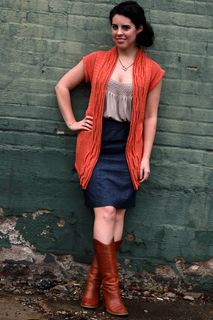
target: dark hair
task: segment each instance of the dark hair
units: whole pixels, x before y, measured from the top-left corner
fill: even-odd
[[[149,47],[153,44],[154,40],[154,32],[151,26],[146,20],[145,14],[144,13],[144,9],[135,1],[124,1],[114,7],[110,12],[109,18],[110,20],[111,25],[112,24],[112,20],[113,18],[116,14],[125,16],[126,17],[130,19],[137,29],[138,29],[142,24],[143,28],[142,32],[138,33],[136,40],[136,42],[138,46]]]

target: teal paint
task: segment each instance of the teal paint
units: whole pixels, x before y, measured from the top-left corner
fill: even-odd
[[[1,247],[6,248],[11,248],[11,245],[8,235],[6,235],[1,232],[0,233],[0,247],[3,248]]]
[[[86,54],[97,49],[107,49],[111,45],[109,25],[107,15],[115,1],[94,1],[89,3],[85,1],[10,0],[0,2],[1,39],[0,89],[1,93],[0,108],[0,151],[1,155],[0,168],[0,205],[4,210],[5,217],[17,216],[16,228],[24,238],[40,252],[70,253],[80,261],[90,260],[92,253],[92,212],[84,206],[82,193],[74,167],[75,147],[76,134],[67,130],[58,111],[54,91],[54,86],[60,77]],[[212,37],[212,13],[213,5],[208,1],[176,0],[150,1],[143,1],[148,18],[152,22],[156,35],[156,44],[148,53],[166,69],[166,73],[159,111],[158,127],[152,159],[150,180],[139,190],[136,209],[128,211],[121,257],[131,259],[138,267],[142,265],[146,268],[161,263],[173,263],[176,256],[183,256],[188,263],[195,261],[210,259],[213,255],[212,234],[213,230],[212,175],[212,122],[213,116],[211,95],[212,91],[212,46],[209,41]],[[83,84],[73,92],[73,104],[78,120],[83,115],[88,99],[88,88]],[[1,238],[0,247],[7,247],[11,245],[8,236]],[[48,212],[33,218],[33,214],[39,209]]]

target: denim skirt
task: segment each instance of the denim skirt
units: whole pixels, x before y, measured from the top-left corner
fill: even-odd
[[[130,123],[125,121],[121,122],[111,119],[103,118],[102,135],[100,154],[87,187],[84,191],[85,201],[86,206],[93,208],[105,206],[112,206],[116,208],[121,208],[123,209],[135,206],[136,192],[133,186],[130,175],[126,159],[125,152],[126,144],[129,132]]]

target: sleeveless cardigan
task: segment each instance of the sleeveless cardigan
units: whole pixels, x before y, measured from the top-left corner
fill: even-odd
[[[85,76],[85,81],[91,83],[91,92],[86,114],[93,117],[93,129],[89,131],[82,130],[78,133],[76,145],[76,152],[75,167],[79,176],[82,188],[86,189],[94,168],[99,156],[101,144],[102,122],[103,117],[106,86],[116,64],[118,55],[116,47],[106,51],[96,51],[83,57],[83,61]],[[148,93],[159,83],[165,72],[159,65],[150,58],[140,49],[138,49],[133,66],[133,93],[131,117],[130,128],[125,151],[128,166],[133,186],[137,190],[139,186],[139,170],[143,152],[143,126],[145,111],[146,101]]]

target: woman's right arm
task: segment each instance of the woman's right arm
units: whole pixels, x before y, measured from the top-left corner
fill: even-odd
[[[94,119],[90,116],[87,116],[83,119],[80,121],[76,121],[72,108],[70,93],[71,90],[81,83],[84,79],[84,72],[83,61],[79,61],[81,62],[79,63],[64,75],[59,81],[55,87],[55,90],[57,98],[59,108],[65,122],[68,128],[73,131],[84,130],[91,130],[92,128],[92,119]]]

